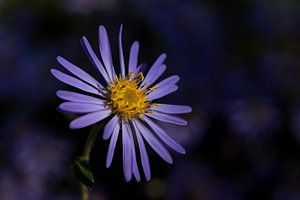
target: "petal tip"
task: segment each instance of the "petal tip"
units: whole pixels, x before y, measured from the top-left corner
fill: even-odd
[[[183,147],[180,151],[177,151],[183,155],[187,154],[186,153],[186,151]]]
[[[167,163],[172,164],[173,164],[173,159],[171,158],[167,160],[166,159]]]
[[[173,88],[171,88],[171,91],[173,92],[177,91],[179,87],[176,85],[175,84]],[[172,91],[172,89],[173,89],[173,90]]]
[[[109,137],[105,135],[103,135],[102,138],[104,140],[108,140]]]
[[[111,164],[112,163],[107,161],[106,164],[106,168],[110,168]]]
[[[64,105],[66,104],[62,103],[57,107],[59,110],[64,110]]]
[[[119,39],[122,35],[123,29],[123,24],[121,24],[119,30]]]
[[[106,30],[105,26],[101,25],[99,27],[99,32],[104,33],[106,32]]]
[[[61,97],[63,95],[64,91],[62,90],[57,90],[56,92],[56,96]]]
[[[177,83],[180,79],[181,78],[177,75],[174,75],[176,82]]]
[[[71,122],[69,125],[69,128],[72,129],[77,129],[78,127]]]
[[[186,126],[187,124],[188,126],[188,122],[186,121],[182,121],[180,125]]]
[[[130,176],[126,176],[125,174],[125,181],[128,182],[132,179],[131,178]]]
[[[151,176],[147,176],[149,177],[146,177],[146,181],[149,182],[151,180]]]
[[[136,46],[137,46],[138,49],[139,46],[139,42],[138,41],[134,41],[133,45]]]
[[[84,44],[88,42],[88,40],[86,36],[82,36],[80,39],[81,44]]]
[[[56,59],[59,63],[63,58],[64,57],[58,56],[57,55]]]
[[[58,70],[53,68],[49,70],[51,71],[49,72],[51,72],[53,76],[57,76],[56,75],[58,71]]]

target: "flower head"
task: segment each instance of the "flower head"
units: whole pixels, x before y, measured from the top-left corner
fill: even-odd
[[[119,34],[120,74],[116,73],[115,69],[113,65],[109,39],[105,27],[99,26],[99,46],[102,62],[99,60],[86,37],[82,37],[82,45],[91,61],[99,71],[103,77],[106,83],[104,86],[89,74],[65,59],[61,57],[57,57],[58,62],[74,76],[71,76],[55,69],[51,70],[52,74],[59,80],[80,90],[86,94],[68,91],[57,91],[57,96],[67,101],[59,105],[59,109],[65,112],[77,114],[83,114],[70,123],[70,128],[74,129],[86,127],[96,123],[106,118],[110,117],[109,122],[105,125],[103,137],[105,140],[110,139],[106,163],[107,168],[111,165],[112,160],[117,140],[120,134],[122,138],[123,152],[123,164],[124,174],[126,181],[130,181],[133,174],[138,182],[140,178],[136,157],[135,140],[137,141],[141,159],[142,166],[146,179],[150,180],[150,168],[149,161],[144,142],[144,140],[151,146],[153,150],[167,162],[172,163],[172,158],[162,143],[163,143],[180,153],[185,154],[184,148],[171,138],[154,120],[180,125],[187,125],[186,121],[172,114],[177,114],[188,113],[192,110],[189,106],[165,104],[154,102],[155,100],[165,96],[179,89],[176,84],[179,80],[179,77],[175,75],[169,77],[157,83],[156,82],[166,69],[166,65],[163,63],[166,57],[165,53],[159,56],[145,76],[141,70],[143,65],[138,65],[138,60],[139,42],[134,42],[131,47],[127,71],[125,66],[122,43],[122,25]]]

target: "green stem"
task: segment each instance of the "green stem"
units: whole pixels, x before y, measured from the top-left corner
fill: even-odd
[[[90,153],[95,142],[95,140],[98,134],[99,126],[100,125],[95,124],[91,129],[91,130],[88,137],[82,153],[80,157],[83,159],[88,161],[89,163]]]
[[[82,160],[86,160],[88,164],[90,159],[90,154],[93,146],[97,137],[98,132],[99,128],[99,125],[95,124],[91,129],[88,137],[86,142],[82,153],[80,157]],[[88,200],[89,198],[89,193],[90,191],[88,187],[84,184],[80,182],[80,190],[81,196],[80,194],[81,200]]]
[[[81,195],[80,193],[80,199],[83,200],[88,200],[89,198],[89,191],[88,187],[81,183],[80,184],[80,191]]]

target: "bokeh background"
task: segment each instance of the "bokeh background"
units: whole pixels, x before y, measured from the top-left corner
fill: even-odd
[[[156,1],[138,0],[26,0],[0,0],[0,7],[0,198],[7,200],[45,200],[56,199],[60,200],[79,199],[79,192],[76,180],[70,170],[73,160],[81,151],[89,129],[69,130],[68,124],[72,116],[64,115],[55,110],[61,101],[54,95],[57,89],[70,88],[54,79],[48,70],[53,67],[62,69],[56,61],[56,56],[61,55],[99,77],[80,46],[79,40],[82,35],[86,35],[96,49],[98,25],[102,24],[106,26],[109,32],[115,58],[117,62],[117,37],[120,24],[124,25],[123,41],[126,54],[134,40],[140,40],[140,62],[145,62],[151,65],[160,53],[167,52],[167,75],[176,74],[181,75],[180,89],[175,93],[165,98],[165,102],[191,105],[194,111],[184,117],[190,122],[187,127],[165,126],[169,133],[188,149],[185,157],[172,152],[175,159],[174,165],[168,165],[149,149],[153,180],[147,181],[125,183],[122,172],[121,147],[119,142],[111,169],[105,169],[105,161],[108,144],[99,137],[91,156],[91,166],[95,174],[96,182],[92,190],[92,200],[122,199],[173,200],[300,200],[300,11],[300,0],[240,0],[226,1],[204,0],[164,0]]]

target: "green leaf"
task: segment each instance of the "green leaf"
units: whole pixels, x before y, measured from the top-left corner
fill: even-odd
[[[76,159],[72,167],[72,169],[74,174],[78,180],[89,188],[91,188],[94,183],[95,183],[93,174],[90,168],[89,164],[87,160],[79,157],[79,158]]]

